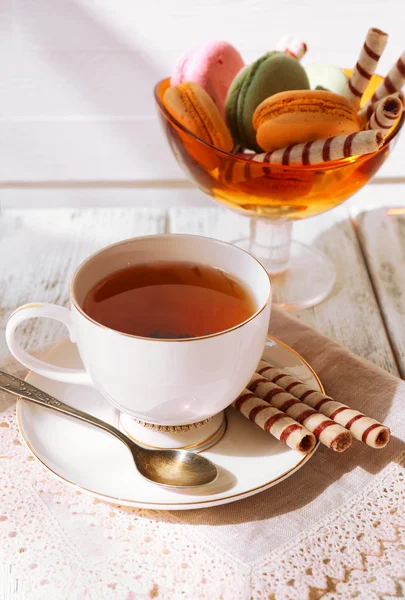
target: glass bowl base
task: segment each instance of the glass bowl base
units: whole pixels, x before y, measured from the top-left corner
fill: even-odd
[[[274,261],[274,252],[271,261],[269,257],[269,250],[264,247],[254,243],[250,238],[236,240],[232,243],[254,255],[264,266],[271,276],[273,296],[273,303],[286,311],[304,309],[317,305],[327,297],[333,288],[336,278],[336,271],[333,263],[328,257],[318,250],[296,241],[291,241],[290,254],[288,262]]]

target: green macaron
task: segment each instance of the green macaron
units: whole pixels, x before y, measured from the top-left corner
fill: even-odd
[[[268,97],[279,92],[291,90],[302,90],[310,88],[308,78],[304,69],[298,60],[282,52],[273,51],[266,54],[244,69],[236,76],[229,89],[226,101],[226,120],[235,142],[243,147],[258,151],[261,151],[256,142],[256,135],[252,122],[253,113],[259,104]]]

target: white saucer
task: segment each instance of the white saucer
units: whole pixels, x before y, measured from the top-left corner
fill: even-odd
[[[219,469],[219,477],[212,484],[193,490],[176,491],[153,485],[141,477],[134,466],[131,456],[123,444],[110,435],[72,418],[19,399],[17,406],[17,419],[21,435],[34,456],[52,473],[69,485],[103,500],[140,508],[171,510],[205,508],[232,502],[255,494],[277,484],[304,465],[316,449],[305,456],[281,443],[249,421],[233,408],[227,409],[227,429],[222,439],[214,446],[202,453],[214,462]],[[27,377],[28,381],[67,403],[97,416],[117,426],[119,415],[118,411],[95,390],[87,387],[56,382],[30,372]],[[323,388],[316,375],[300,356],[287,346],[269,337],[263,356],[265,360],[318,389]],[[81,362],[75,345],[69,341],[65,341],[47,353],[46,360],[52,364],[74,368],[81,367]]]

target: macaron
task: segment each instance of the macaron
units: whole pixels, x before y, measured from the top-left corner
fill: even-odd
[[[356,132],[360,131],[360,123],[356,111],[345,97],[328,91],[306,90],[308,91],[293,91],[278,93],[267,99],[258,106],[253,116],[253,125],[257,134],[257,143],[264,151],[287,147],[292,145]]]
[[[244,62],[239,52],[232,45],[225,41],[218,41],[214,40],[203,43],[186,51],[178,60],[173,70],[171,77],[171,85],[175,86],[181,83],[188,82],[194,82],[200,84],[210,96],[223,116],[225,113],[225,101],[230,84],[234,78],[244,65]]]
[[[283,52],[272,51],[266,54],[244,69],[236,76],[229,89],[226,101],[226,120],[235,142],[243,147],[258,151],[259,149],[256,140],[256,135],[252,122],[253,114],[260,103],[267,98],[277,93],[288,90],[309,90],[309,81],[304,69],[297,59]]]
[[[308,65],[305,68],[310,84],[310,88],[314,90],[321,87],[327,90],[338,94],[345,95],[348,83],[348,77],[340,68],[333,65],[322,64]]]
[[[233,140],[224,120],[217,107],[209,95],[199,84],[192,82],[185,82],[173,87],[168,87],[165,92],[163,100],[166,109],[175,120],[186,129],[202,140],[214,146],[219,149],[230,152],[233,147]]]

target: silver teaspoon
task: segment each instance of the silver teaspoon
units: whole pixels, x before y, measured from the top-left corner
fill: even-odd
[[[191,488],[207,484],[215,480],[218,474],[216,466],[210,461],[204,457],[189,451],[164,449],[147,449],[134,443],[129,437],[113,426],[89,414],[68,405],[21,379],[0,370],[0,389],[35,403],[76,418],[99,428],[113,435],[126,445],[130,451],[139,473],[148,480],[156,484],[168,487],[183,488]]]

